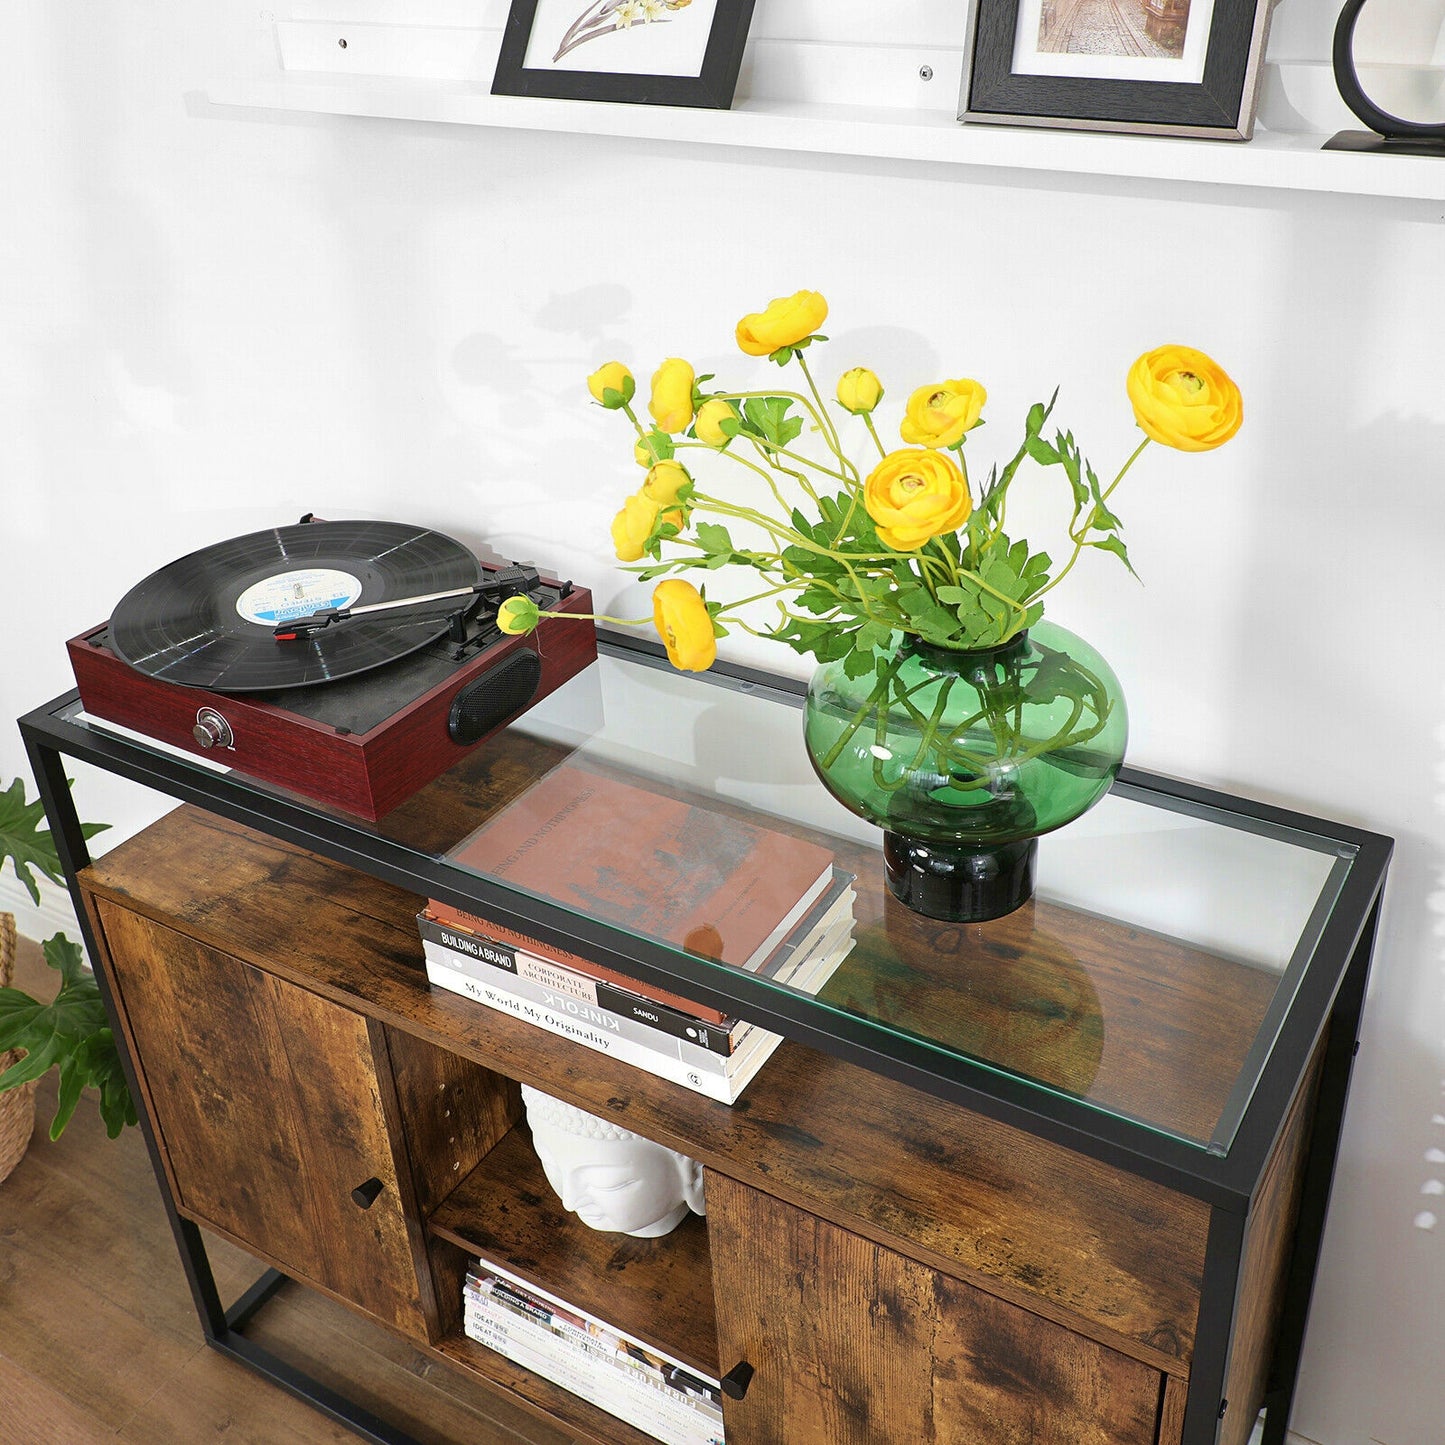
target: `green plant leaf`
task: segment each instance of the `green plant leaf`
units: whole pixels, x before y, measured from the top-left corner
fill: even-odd
[[[1116,535],[1111,535],[1106,537],[1091,541],[1087,544],[1095,548],[1109,552],[1119,557],[1129,571],[1137,579],[1138,575],[1130,561],[1126,546],[1122,539]]]
[[[1029,456],[1042,465],[1054,465],[1059,463],[1061,459],[1058,450],[1037,436],[1030,436],[1026,441],[1025,446]]]
[[[791,400],[783,397],[754,397],[743,403],[744,429],[777,447],[785,447],[801,433],[803,426],[801,418],[790,416]]]
[[[58,1138],[72,1115],[85,1086],[101,1088],[103,1109],[108,1107],[107,1130],[116,1116],[134,1123],[135,1113],[96,979],[85,970],[82,950],[61,932],[41,945],[47,964],[61,973],[61,986],[52,1003],[43,1004],[17,988],[0,988],[0,1051],[23,1048],[25,1056],[0,1076],[0,1092],[42,1076],[51,1066],[59,1069],[58,1107],[50,1128],[51,1139]]]
[[[17,875],[37,905],[41,902],[37,883],[29,870],[32,865],[53,882],[63,883],[63,875],[53,839],[48,830],[42,831],[41,824],[45,816],[43,806],[38,800],[30,805],[25,803],[23,779],[16,778],[8,789],[0,794],[0,867],[7,856],[12,860]]]
[[[640,443],[649,451],[656,461],[671,459],[675,456],[675,445],[668,434],[655,427],[640,437]]]

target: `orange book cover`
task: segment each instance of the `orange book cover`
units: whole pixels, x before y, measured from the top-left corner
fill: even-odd
[[[619,927],[745,970],[760,966],[832,880],[833,854],[823,846],[565,762],[502,810],[450,854],[474,870]],[[486,933],[490,921],[431,901],[436,915]],[[528,941],[528,948],[572,967],[587,960]],[[724,1016],[684,1001],[680,1006],[719,1022]],[[643,993],[636,980],[617,974],[621,986]]]

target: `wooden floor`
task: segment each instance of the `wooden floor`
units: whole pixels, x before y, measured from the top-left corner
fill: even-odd
[[[355,1434],[205,1346],[142,1137],[137,1128],[108,1141],[92,1098],[85,1098],[60,1142],[46,1136],[56,1097],[53,1070],[38,1093],[37,1127],[25,1157],[0,1187],[0,1438],[4,1445],[79,1445],[114,1440],[162,1445],[304,1445],[355,1442]],[[350,1311],[289,1284],[246,1331],[259,1341],[300,1353],[312,1374],[360,1399],[379,1416],[412,1432],[425,1445],[571,1445],[571,1436],[550,1427],[500,1395],[466,1381]],[[260,1271],[242,1252],[214,1241],[211,1256],[223,1300],[235,1299]],[[23,944],[14,983],[39,997],[49,997],[57,981],[34,945]]]

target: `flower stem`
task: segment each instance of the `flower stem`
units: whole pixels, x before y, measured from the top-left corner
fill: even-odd
[[[1092,525],[1092,521],[1077,538],[1070,537],[1074,542],[1074,550],[1064,567],[1042,588],[1031,596],[1030,601],[1034,602],[1058,585],[1069,572],[1077,561],[1086,545],[1087,533]],[[1100,504],[1106,501],[1118,486],[1134,462],[1138,458],[1151,440],[1146,436],[1122,466],[1115,479],[1101,495]]]

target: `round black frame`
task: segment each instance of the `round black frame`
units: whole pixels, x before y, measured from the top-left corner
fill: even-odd
[[[1412,122],[1390,114],[1374,104],[1361,87],[1354,62],[1353,43],[1357,20],[1368,0],[1346,0],[1336,26],[1333,44],[1333,66],[1338,89],[1347,106],[1370,129],[1389,140],[1445,141],[1445,122],[1435,123]]]

